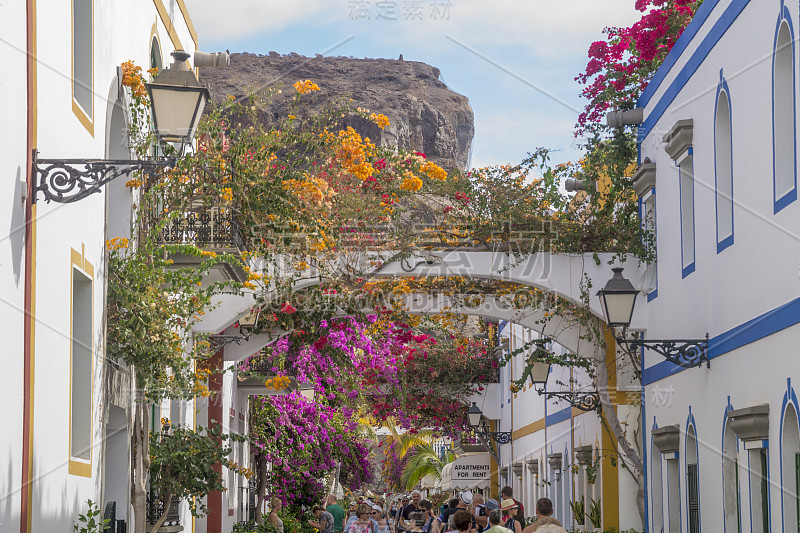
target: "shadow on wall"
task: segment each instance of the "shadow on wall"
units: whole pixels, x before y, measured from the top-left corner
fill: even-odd
[[[15,486],[13,478],[19,475],[18,464],[14,465],[11,457],[8,457],[5,469],[5,474],[0,482],[0,530],[16,531],[19,530],[19,498],[14,496],[20,492],[14,489]]]
[[[18,286],[20,282],[23,259],[23,254],[25,230],[25,202],[22,200],[26,193],[27,185],[22,175],[22,169],[18,166],[16,175],[15,188],[12,204],[11,222],[8,234],[8,238],[10,242],[12,266],[13,266],[15,284]]]

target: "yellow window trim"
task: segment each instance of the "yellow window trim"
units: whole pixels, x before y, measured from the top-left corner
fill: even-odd
[[[175,48],[186,50],[182,44],[172,21],[169,16],[168,12],[162,0],[153,0],[157,11]],[[189,16],[188,11],[183,0],[177,0],[177,3],[193,41],[196,49],[198,46],[198,38],[197,33]]]
[[[73,318],[72,313],[73,305],[72,282],[74,270],[77,269],[91,279],[92,289],[92,301],[94,294],[94,267],[85,259],[85,244],[82,244],[81,253],[71,248],[70,267],[70,358],[69,363],[70,367],[69,378],[70,387],[69,414],[68,457],[68,474],[84,477],[91,477],[92,471],[92,456],[94,429],[94,414],[90,413],[90,458],[88,462],[73,458],[71,449],[72,437],[72,343],[72,334]],[[94,372],[94,356],[91,357],[91,374],[92,404],[93,402]],[[92,305],[92,331],[94,327],[94,305]],[[94,355],[94,345],[92,340],[92,354]]]
[[[180,9],[190,34],[192,38],[196,48],[198,48],[198,35],[195,29],[184,0],[177,0],[177,3]]]
[[[69,460],[68,473],[71,475],[90,478],[92,471],[92,462],[86,463],[71,459]]]
[[[78,103],[73,98],[72,103],[72,110],[73,112],[80,122],[92,137],[94,137],[94,125],[91,119],[86,114]]]
[[[94,125],[93,121],[77,102],[74,97],[74,29],[74,0],[71,0],[70,5],[71,11],[70,15],[71,35],[70,49],[71,67],[70,77],[71,81],[71,89],[72,111],[91,136],[94,137]],[[92,69],[92,83],[91,92],[94,96],[94,1],[92,0]],[[92,108],[90,111],[94,117],[94,98],[92,98]]]

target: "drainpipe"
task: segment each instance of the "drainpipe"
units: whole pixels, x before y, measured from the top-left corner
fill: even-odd
[[[26,0],[26,107],[27,111],[26,124],[26,179],[27,193],[25,201],[25,222],[24,237],[25,241],[23,343],[23,431],[21,477],[20,533],[31,533],[32,471],[34,388],[34,362],[35,348],[34,344],[35,326],[35,287],[36,207],[32,204],[34,196],[33,183],[32,152],[36,147],[37,141],[36,32],[36,0]]]

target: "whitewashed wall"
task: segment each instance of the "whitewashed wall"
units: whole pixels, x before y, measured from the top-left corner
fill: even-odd
[[[7,79],[0,86],[0,98],[4,103],[3,119],[4,126],[0,131],[0,212],[3,218],[0,234],[0,321],[3,325],[4,345],[2,355],[3,371],[0,375],[0,396],[3,406],[0,412],[0,427],[7,428],[0,433],[0,452],[3,474],[0,478],[0,493],[5,495],[0,507],[0,524],[9,530],[19,530],[23,411],[23,322],[25,271],[24,239],[25,209],[21,196],[25,188],[27,152],[26,141],[26,86],[25,82],[26,62],[25,2],[14,2],[2,6],[3,15],[0,19],[0,34],[6,42],[2,63]]]
[[[501,467],[523,463],[522,477],[511,474],[510,479],[501,478],[501,482],[513,486],[515,498],[523,503],[527,516],[534,516],[536,499],[548,496],[554,503],[556,516],[566,525],[578,525],[573,519],[570,503],[583,494],[586,499],[602,500],[602,475],[626,476],[617,469],[607,473],[599,471],[594,484],[585,483],[584,478],[574,472],[572,467],[578,463],[574,453],[575,448],[589,445],[598,451],[602,440],[600,419],[594,412],[575,414],[565,401],[553,398],[546,400],[528,382],[523,390],[515,394],[510,393],[509,386],[512,378],[517,380],[524,368],[524,356],[519,355],[501,372],[501,430],[520,432],[512,443],[501,447]],[[568,390],[571,376],[576,390],[592,391],[593,383],[585,371],[553,365],[546,389],[551,392]],[[517,349],[538,336],[534,331],[511,323],[501,334],[511,339],[511,350]],[[639,522],[634,499],[624,499],[620,493],[620,524],[637,528]],[[548,455],[562,453],[562,468],[560,472],[553,471],[549,464]],[[539,461],[539,473],[536,477],[528,467],[528,463]],[[554,345],[555,350],[562,350],[558,345]],[[628,516],[630,508],[634,516]]]
[[[70,205],[38,203],[36,227],[36,320],[32,456],[32,531],[67,531],[87,500],[102,501],[103,483],[104,396],[102,387],[104,342],[104,301],[106,201],[104,192]],[[36,86],[37,147],[41,158],[102,158],[107,155],[108,96],[115,93],[117,66],[130,58],[147,69],[152,35],[157,34],[165,55],[174,47],[155,7],[161,1],[94,2],[93,64],[93,136],[73,114],[71,99],[71,3],[48,0],[36,2],[36,37],[37,59]],[[3,62],[7,82],[0,85],[0,93],[5,104],[0,163],[0,211],[7,236],[0,240],[0,316],[5,326],[4,371],[0,380],[3,407],[0,422],[8,431],[0,433],[0,454],[7,459],[0,487],[6,496],[0,506],[0,528],[19,529],[22,445],[23,355],[23,291],[25,280],[24,245],[18,228],[24,224],[24,212],[20,197],[30,155],[26,147],[26,30],[25,1],[3,5],[0,32],[8,46]],[[69,474],[70,327],[71,253],[73,249],[94,267],[92,303],[93,366],[92,371],[92,451],[90,477]],[[179,41],[191,52],[195,47],[184,17],[179,13],[173,22]]]
[[[685,370],[671,376],[661,358],[649,351],[646,355],[644,421],[650,495],[650,528],[658,525],[653,499],[654,478],[650,433],[654,425],[679,424],[681,431],[681,519],[683,530],[689,531],[686,507],[686,428],[692,419],[697,432],[701,523],[703,531],[723,530],[722,441],[727,406],[737,409],[762,404],[769,404],[770,523],[773,531],[783,531],[782,486],[794,492],[794,479],[781,479],[781,425],[784,409],[800,376],[797,353],[800,330],[793,309],[780,308],[799,297],[800,201],[795,201],[776,213],[773,200],[772,68],[776,31],[782,7],[786,9],[797,37],[798,3],[733,0],[705,3],[702,26],[698,17],[682,39],[687,44],[645,108],[646,120],[666,104],[666,111],[654,124],[641,145],[641,158],[649,157],[657,166],[656,188],[658,272],[658,296],[648,304],[648,338],[699,338],[709,332],[711,339],[712,366]],[[678,172],[660,140],[678,119],[694,120],[693,150],[695,187],[695,271],[683,279],[681,271]],[[734,244],[718,253],[716,234],[714,136],[717,89],[722,73],[730,93],[733,157]],[[739,444],[742,531],[760,531],[757,520],[751,521],[745,453]],[[672,102],[661,101],[682,70],[687,74]],[[800,50],[794,42],[795,99]],[[796,109],[779,109],[779,114],[789,114],[797,125]],[[707,57],[691,59],[696,50],[707,51]],[[668,503],[664,495],[663,516],[666,521]],[[663,493],[667,490],[666,479],[662,479]],[[697,67],[692,73],[686,65]]]

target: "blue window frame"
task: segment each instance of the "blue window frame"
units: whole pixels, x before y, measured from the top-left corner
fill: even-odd
[[[681,240],[682,277],[685,278],[695,270],[695,231],[694,198],[693,153],[693,148],[689,148],[684,157],[676,163],[679,171],[679,181]]]
[[[647,295],[648,303],[658,296],[657,259],[657,236],[656,213],[656,190],[654,186],[650,191],[646,193],[640,198],[638,203],[639,215],[643,230],[652,235],[652,242],[646,243],[648,248],[652,247],[653,255],[653,262],[649,264],[645,274],[645,286],[644,291]]]
[[[795,113],[795,60],[793,27],[788,8],[783,6],[777,22],[774,42],[772,79],[773,97],[772,101],[773,127],[773,170],[774,214],[778,212],[796,200],[797,196],[796,134]]]
[[[685,438],[686,491],[688,533],[700,533],[701,529],[701,521],[699,479],[699,449],[695,421],[690,407]]]
[[[717,92],[714,121],[714,138],[715,192],[717,253],[720,253],[734,243],[733,177],[732,123],[731,119],[732,111],[730,93],[727,82],[723,76],[722,70],[720,70],[720,80],[717,88]]]

